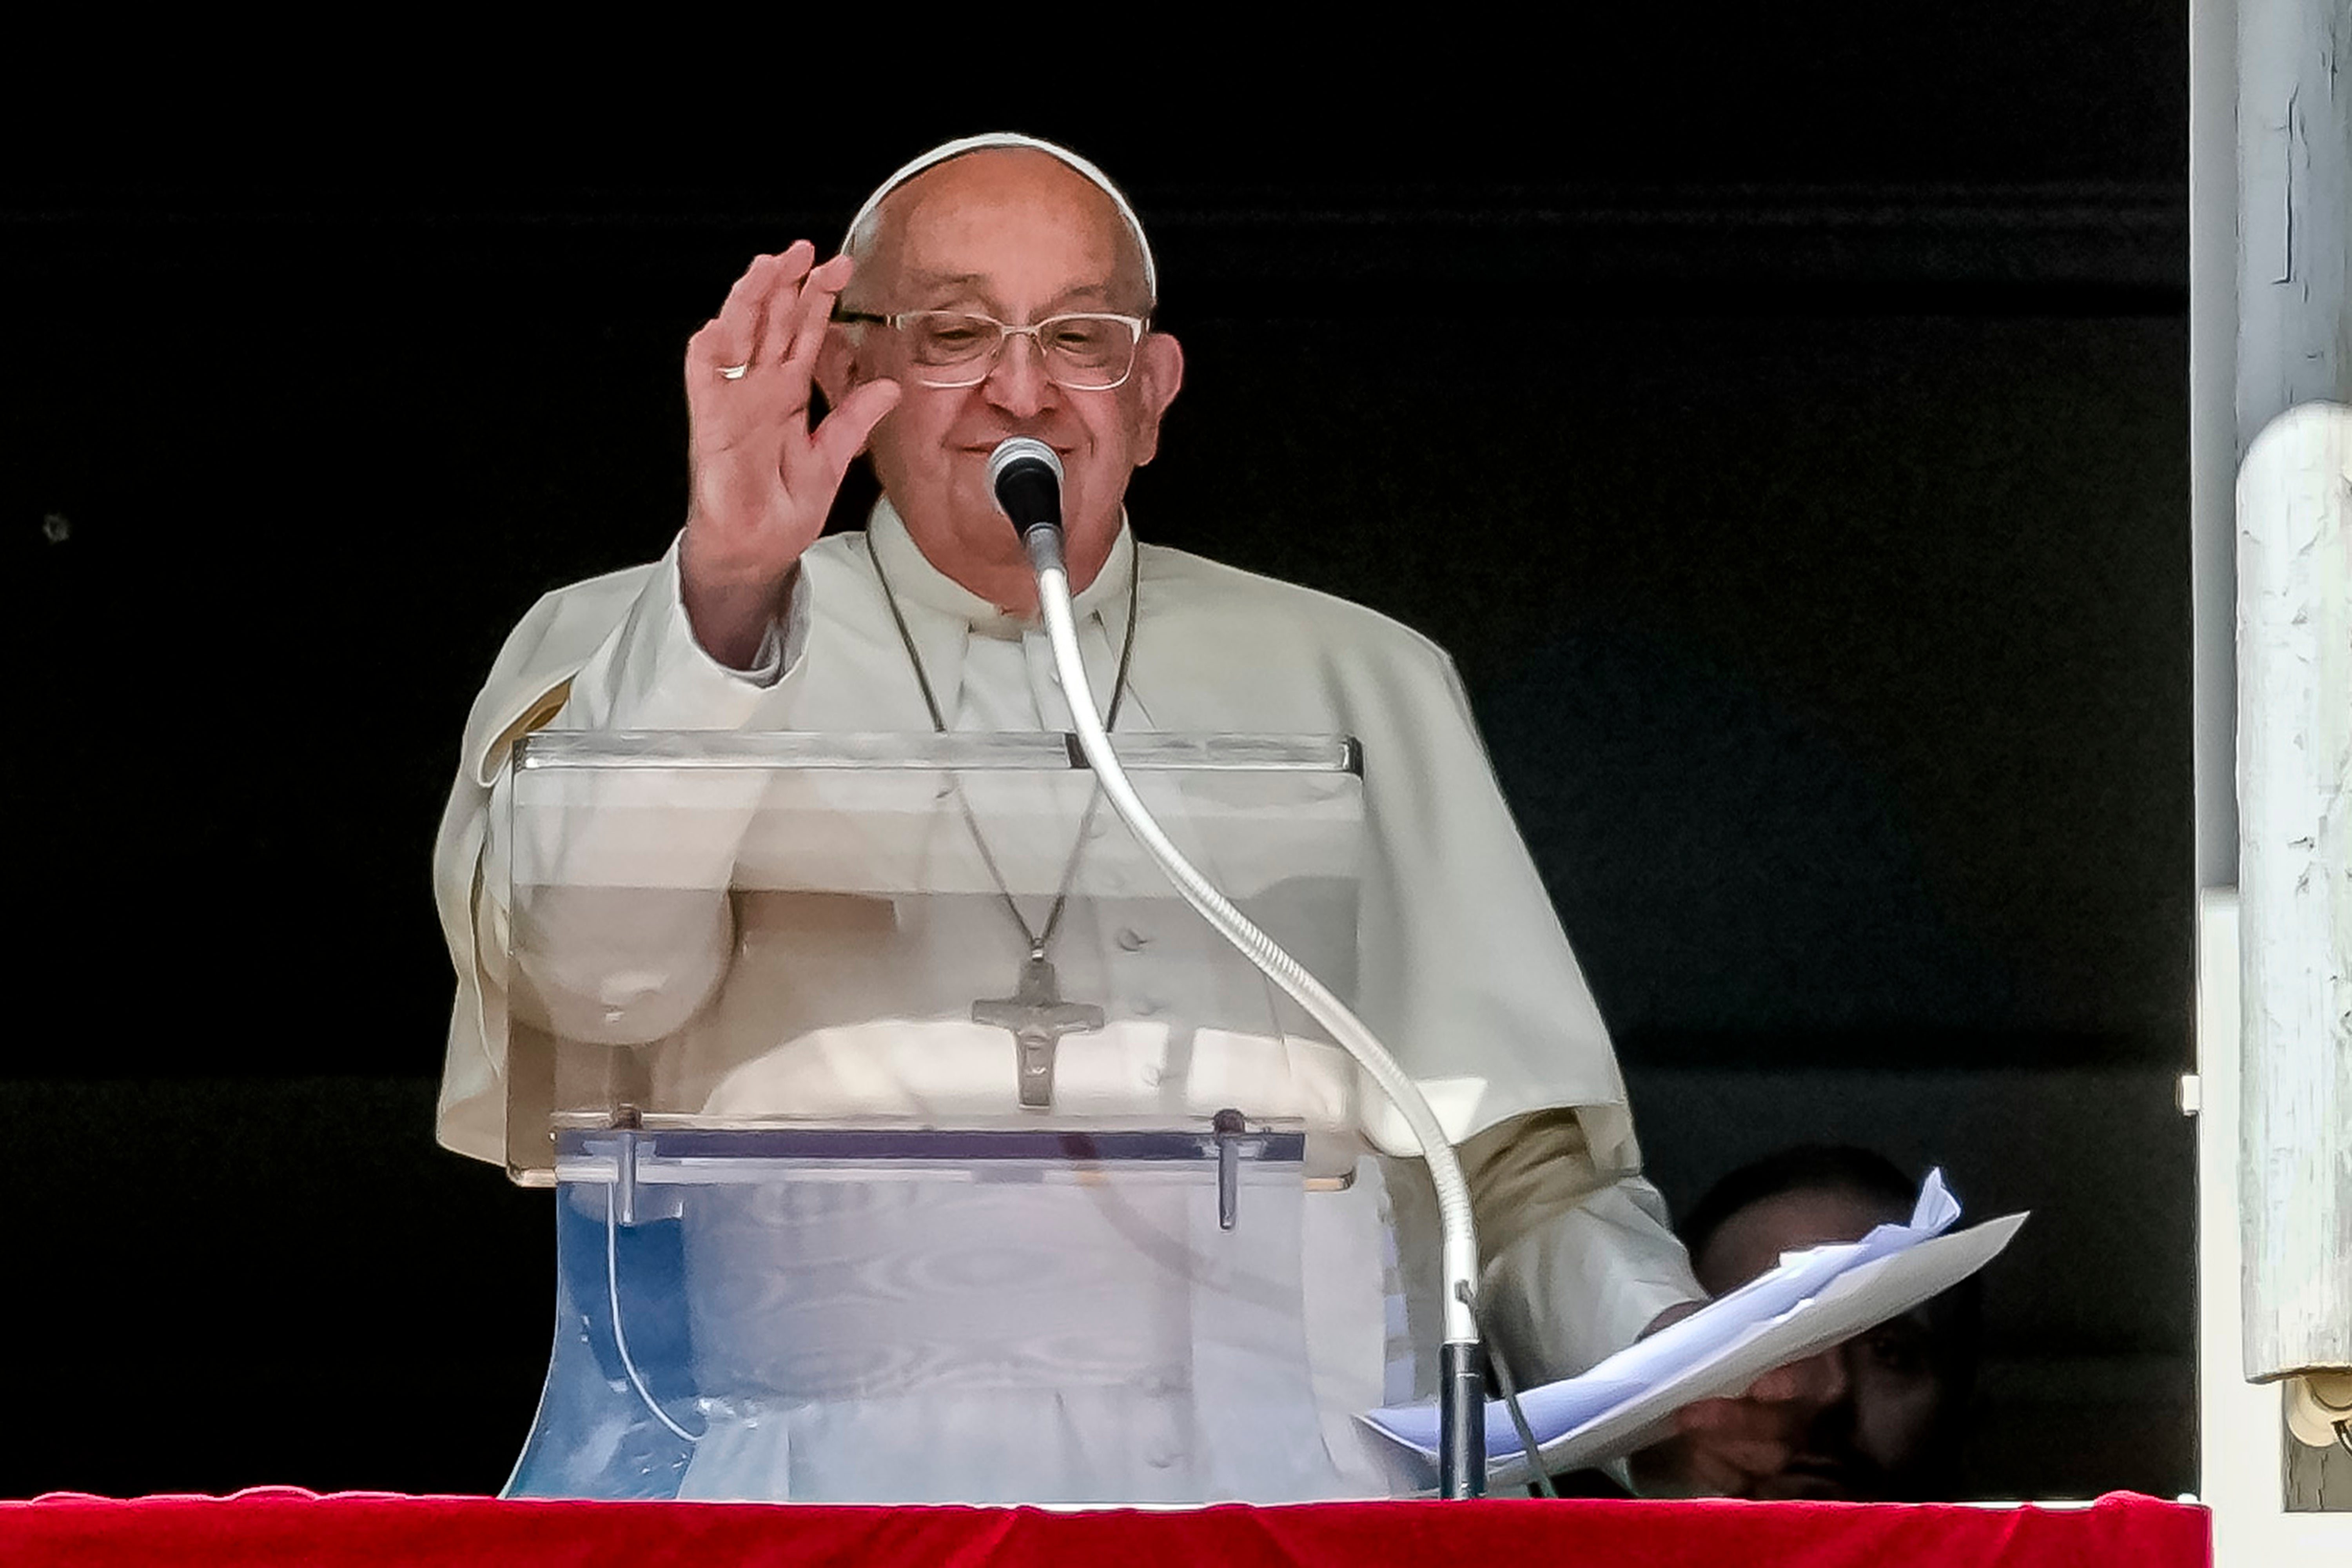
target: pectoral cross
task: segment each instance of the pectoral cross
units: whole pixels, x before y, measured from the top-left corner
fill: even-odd
[[[1055,1057],[1059,1037],[1066,1033],[1097,1031],[1104,1026],[1104,1013],[1099,1006],[1065,1002],[1059,994],[1055,968],[1042,954],[1034,952],[1024,967],[1015,994],[1013,997],[976,1001],[971,1014],[975,1023],[1011,1030],[1015,1043],[1019,1102],[1024,1109],[1049,1110],[1052,1104]]]

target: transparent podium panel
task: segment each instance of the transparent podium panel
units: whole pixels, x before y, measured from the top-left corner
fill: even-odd
[[[1348,1330],[1345,1393],[1307,1352],[1305,1298],[1339,1298],[1325,1249],[1331,1215],[1369,1215],[1358,1068],[1284,995],[1218,938],[1136,843],[1062,735],[534,734],[518,747],[483,865],[481,945],[505,1003],[509,1168],[520,1182],[555,1186],[561,1269],[556,1344],[539,1420],[510,1486],[513,1495],[1055,1502],[1291,1500],[1364,1492],[1348,1468],[1346,1414],[1378,1401],[1383,1348],[1379,1240],[1348,1229],[1348,1300],[1368,1303],[1369,1331]],[[1362,804],[1356,747],[1347,740],[1143,734],[1117,742],[1135,786],[1172,841],[1251,918],[1344,997],[1356,990]]]
[[[565,1131],[557,1141],[558,1300],[556,1345],[537,1422],[507,1492],[511,1497],[1081,1503],[1300,1500],[1349,1491],[1325,1447],[1301,1323],[1305,1134],[1224,1117],[1193,1128],[1080,1132],[1043,1128],[925,1132],[838,1129]]]
[[[555,1139],[564,1129],[840,1125],[912,1127],[1181,1125],[1227,1108],[1305,1130],[1309,1176],[1353,1169],[1359,1088],[1352,1062],[1183,901],[1118,819],[1064,736],[541,733],[520,745],[485,868],[485,949],[504,969],[509,1169],[523,1182],[551,1181]],[[1352,742],[1150,735],[1120,740],[1122,762],[1171,839],[1250,917],[1345,998],[1355,993],[1362,795]]]

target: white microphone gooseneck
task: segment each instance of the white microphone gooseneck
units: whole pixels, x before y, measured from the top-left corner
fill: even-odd
[[[1416,1083],[1348,1006],[1221,894],[1169,840],[1127,780],[1097,717],[1077,640],[1064,559],[1058,501],[1061,464],[1049,447],[1025,437],[1013,437],[999,445],[988,465],[992,492],[1018,525],[1037,578],[1041,607],[1080,749],[1116,812],[1190,904],[1230,943],[1314,1017],[1369,1074],[1402,1116],[1421,1148],[1439,1202],[1444,1289],[1442,1414],[1449,1440],[1440,1477],[1446,1496],[1477,1495],[1484,1486],[1484,1398],[1477,1384],[1477,1327],[1473,1307],[1477,1274],[1477,1250],[1470,1194],[1453,1145]],[[1054,516],[1037,520],[1035,514],[1034,469],[1051,470]],[[1017,481],[1030,490],[1007,501],[1006,488]],[[1013,510],[1016,503],[1032,512],[1028,521]]]

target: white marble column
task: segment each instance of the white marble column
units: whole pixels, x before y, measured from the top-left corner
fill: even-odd
[[[2352,407],[2312,403],[2278,417],[2255,440],[2242,468],[2238,491],[2239,727],[2243,1086],[2241,1166],[2243,1210],[2244,1373],[2252,1379],[2352,1363]]]
[[[2241,0],[2237,9],[2237,235],[2236,419],[2242,459],[2237,481],[2237,711],[2243,1036],[2241,1170],[2243,1215],[2244,1373],[2260,1380],[2315,1368],[2352,1368],[2352,0]]]

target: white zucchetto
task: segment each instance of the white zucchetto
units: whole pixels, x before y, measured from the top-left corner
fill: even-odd
[[[1151,249],[1135,209],[1118,187],[1094,163],[1058,144],[1017,132],[992,132],[953,140],[922,153],[896,171],[867,197],[852,219],[845,235],[845,247],[888,195],[909,180],[934,166],[968,153],[1000,148],[1022,148],[1045,153],[1086,178],[1110,197],[1133,236],[1140,251],[1149,302],[1157,306],[1156,266]]]

